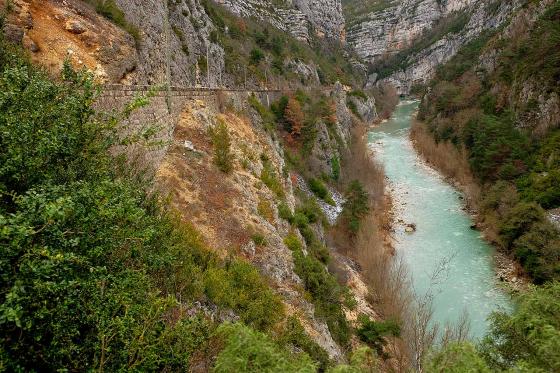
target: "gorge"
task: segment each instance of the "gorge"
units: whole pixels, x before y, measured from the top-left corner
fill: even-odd
[[[560,166],[560,4],[551,0],[0,0],[0,351],[0,371],[379,372],[544,372],[560,370],[560,238],[558,225]],[[508,274],[495,272],[494,253],[508,263]]]

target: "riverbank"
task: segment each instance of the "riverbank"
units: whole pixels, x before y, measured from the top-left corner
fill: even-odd
[[[513,259],[503,252],[497,240],[498,234],[495,228],[485,222],[485,217],[480,213],[481,189],[471,172],[466,154],[450,143],[437,143],[422,123],[415,118],[415,112],[410,133],[410,142],[418,157],[419,162],[434,171],[446,182],[462,193],[464,209],[475,223],[470,227],[480,232],[483,239],[494,247],[495,276],[500,282],[505,284],[506,289],[511,292],[517,292],[526,290],[531,281],[524,273],[520,265]]]
[[[413,115],[418,105],[416,101],[402,101],[388,121],[370,131],[369,141],[375,152],[375,159],[383,165],[387,178],[387,190],[391,192],[393,201],[393,231],[395,251],[392,263],[402,266],[410,285],[408,291],[420,306],[428,300],[432,321],[423,326],[439,324],[443,331],[447,325],[458,325],[467,311],[473,338],[482,338],[488,330],[488,315],[501,308],[509,309],[511,305],[509,296],[502,290],[499,282],[495,277],[493,251],[475,230],[471,229],[472,221],[464,209],[464,200],[460,200],[460,193],[444,180],[442,176],[423,162],[415,151],[409,137],[409,132]],[[417,321],[418,314],[411,319]]]

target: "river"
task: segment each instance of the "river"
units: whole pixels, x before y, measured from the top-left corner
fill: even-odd
[[[411,120],[418,106],[418,101],[402,101],[397,107],[392,118],[370,132],[369,140],[378,161],[383,164],[393,196],[396,217],[406,224],[396,224],[395,241],[397,255],[401,256],[408,267],[416,294],[422,295],[430,291],[434,296],[434,320],[441,323],[457,321],[466,309],[471,325],[471,337],[476,339],[482,337],[488,329],[487,318],[492,311],[502,308],[511,309],[510,297],[498,286],[494,270],[493,248],[484,241],[479,232],[471,229],[472,220],[464,210],[460,193],[451,186],[436,172],[419,159],[409,139]],[[416,232],[410,233],[405,230],[408,223],[416,224]],[[434,272],[443,267],[444,271],[433,281]]]

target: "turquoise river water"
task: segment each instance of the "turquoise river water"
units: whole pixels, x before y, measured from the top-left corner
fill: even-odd
[[[369,141],[376,155],[376,159],[383,164],[393,193],[396,217],[407,223],[416,223],[417,230],[413,233],[406,233],[404,224],[397,224],[395,233],[397,254],[402,256],[412,276],[412,283],[417,294],[422,295],[430,291],[434,296],[434,320],[441,323],[457,321],[466,309],[471,325],[471,338],[481,338],[488,328],[487,318],[491,312],[500,308],[511,308],[510,297],[497,285],[493,265],[493,250],[481,237],[480,232],[470,229],[472,222],[470,217],[462,208],[461,194],[451,186],[436,172],[424,164],[416,154],[409,139],[409,130],[412,118],[418,106],[416,101],[402,101],[396,109],[392,118],[370,132]],[[434,283],[432,278],[436,269],[446,262],[445,269]]]

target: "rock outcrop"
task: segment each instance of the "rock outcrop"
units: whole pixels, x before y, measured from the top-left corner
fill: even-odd
[[[447,1],[431,0],[402,0],[393,5],[379,11],[373,12],[362,18],[360,22],[350,27],[347,33],[348,43],[352,46],[359,56],[365,60],[372,62],[381,56],[394,53],[409,47],[413,41],[434,25],[438,20],[454,11],[459,11],[477,1],[475,0],[451,0]]]
[[[244,17],[252,17],[269,23],[281,30],[288,32],[300,40],[306,41],[310,41],[310,35],[315,35],[343,41],[345,37],[345,25],[341,2],[340,0],[288,0],[282,3],[276,1],[266,0],[216,0],[234,13]]]
[[[383,83],[389,83],[395,86],[399,94],[408,94],[413,85],[426,82],[433,76],[437,67],[455,55],[461,47],[486,31],[496,29],[505,23],[521,4],[521,0],[508,1],[468,0],[451,0],[447,1],[431,0],[402,0],[395,4],[368,14],[348,29],[348,42],[360,57],[369,62],[375,63],[386,57],[411,48],[420,41],[427,44],[425,48],[404,57],[405,68],[393,72],[381,78]],[[377,83],[377,75],[373,74],[367,84],[371,86]]]
[[[13,42],[19,43],[29,50],[32,61],[41,64],[54,74],[59,74],[63,61],[69,60],[78,68],[85,67],[94,73],[99,80],[115,83],[120,82],[138,67],[138,57],[132,36],[108,20],[98,15],[92,7],[80,1],[46,1],[14,0],[4,26],[4,34]],[[0,0],[0,7],[4,4]]]
[[[485,1],[478,1],[469,8],[470,18],[468,22],[463,29],[456,33],[448,33],[425,49],[408,57],[408,67],[402,70],[395,72],[382,80],[382,82],[391,84],[396,87],[399,94],[408,94],[414,85],[425,83],[431,79],[434,75],[438,66],[448,61],[466,44],[482,34],[484,31],[495,30],[507,22],[511,15],[518,9],[522,2],[517,0],[509,2],[501,2],[496,8],[485,6]]]
[[[224,69],[224,50],[219,44],[211,42],[210,33],[216,29],[199,0],[164,1],[156,0],[115,0],[116,4],[125,12],[127,21],[139,28],[141,34],[138,47],[139,61],[137,69],[134,74],[130,76],[129,82],[137,84],[163,84],[167,82],[166,70],[169,63],[170,79],[174,86],[191,86],[197,84],[208,86],[218,86],[222,78]],[[201,74],[197,67],[200,60],[206,61],[208,55],[208,61],[210,82],[206,73]],[[170,24],[166,32],[166,23]]]

